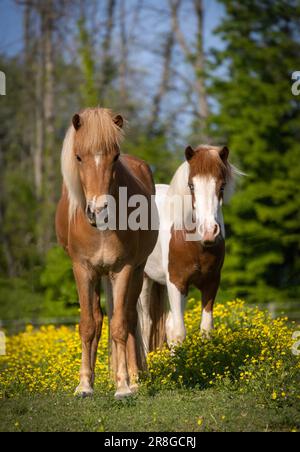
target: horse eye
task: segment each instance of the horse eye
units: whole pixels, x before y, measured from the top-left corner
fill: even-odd
[[[120,154],[117,154],[114,159],[114,163],[116,163],[118,160],[120,156]]]
[[[189,184],[189,187],[192,192],[194,191],[194,186],[191,182],[191,184]]]
[[[225,183],[224,185],[222,185],[220,190],[222,194],[223,193],[224,193],[226,185]]]
[[[78,155],[76,155],[76,158],[78,162],[82,162],[82,160],[80,156]]]

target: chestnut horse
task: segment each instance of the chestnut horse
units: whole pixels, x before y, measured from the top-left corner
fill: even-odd
[[[177,171],[170,185],[160,185],[156,187],[156,203],[159,211],[160,229],[158,242],[146,265],[144,283],[138,306],[139,316],[139,333],[142,337],[145,357],[149,351],[156,347],[161,346],[166,336],[169,345],[181,343],[186,337],[184,314],[186,299],[190,285],[194,286],[202,292],[203,311],[201,329],[207,336],[213,328],[213,307],[220,283],[221,272],[225,254],[225,231],[222,210],[223,200],[228,201],[233,191],[234,176],[241,174],[228,160],[229,152],[227,147],[200,146],[195,150],[188,146],[185,153],[186,161]],[[169,308],[166,316],[165,308],[166,294],[169,299]]]
[[[97,348],[101,335],[103,315],[100,304],[100,281],[103,276],[108,277],[112,286],[113,304],[110,314],[110,330],[115,352],[115,378],[117,386],[116,399],[130,395],[137,387],[138,368],[137,364],[135,335],[137,320],[136,304],[142,287],[145,264],[157,241],[157,231],[147,230],[136,230],[104,229],[98,227],[98,220],[108,209],[107,197],[111,196],[116,200],[117,212],[127,209],[127,205],[120,205],[119,188],[126,187],[129,197],[142,194],[150,202],[155,190],[151,169],[142,161],[132,156],[120,155],[123,121],[121,116],[114,116],[109,109],[86,109],[80,114],[76,114],[67,133],[62,150],[62,169],[64,184],[56,215],[56,228],[58,240],[68,253],[72,261],[81,306],[80,332],[82,343],[82,362],[80,374],[80,383],[75,394],[85,397],[93,394]]]

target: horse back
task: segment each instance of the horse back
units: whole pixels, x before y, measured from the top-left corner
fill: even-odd
[[[146,191],[150,195],[155,195],[155,186],[152,172],[149,166],[146,162],[139,158],[128,154],[121,155],[120,161],[129,171]]]

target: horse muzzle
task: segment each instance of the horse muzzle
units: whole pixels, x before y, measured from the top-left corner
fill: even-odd
[[[221,229],[219,224],[216,223],[212,228],[207,229],[200,227],[200,231],[201,237],[202,237],[201,242],[204,247],[211,247],[215,245],[218,241],[220,237],[221,233]]]
[[[93,227],[100,228],[102,224],[105,224],[105,219],[107,218],[108,214],[108,203],[104,203],[104,205],[100,207],[96,207],[96,209],[93,205],[93,203],[88,203],[86,210],[86,212],[87,218],[89,222]]]

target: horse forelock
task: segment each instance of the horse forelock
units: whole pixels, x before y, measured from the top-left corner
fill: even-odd
[[[220,156],[221,148],[203,145],[201,145],[196,149],[195,154],[190,163],[190,173],[191,177],[201,176],[204,177],[212,177],[216,179],[223,179],[227,182],[231,177],[231,169],[230,165],[227,161],[223,161]]]
[[[212,177],[220,181],[225,181],[224,203],[228,203],[234,193],[236,177],[245,175],[227,160],[229,159],[223,160],[221,157],[221,152],[223,148],[209,145],[201,145],[195,150],[195,155],[191,161],[190,166],[190,175],[192,178],[196,176],[205,177]]]
[[[84,155],[87,154],[91,154],[95,155],[100,154],[107,155],[119,148],[123,137],[123,130],[116,125],[114,121],[114,115],[112,111],[108,109],[98,108],[93,109],[86,109],[80,114],[81,126],[74,136],[74,149]]]

